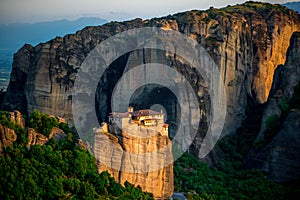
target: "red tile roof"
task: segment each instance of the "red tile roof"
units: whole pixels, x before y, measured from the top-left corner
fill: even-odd
[[[145,110],[141,110],[132,112],[132,116],[138,116],[136,117],[145,116],[150,116],[159,115],[163,115],[163,113],[162,113],[148,109],[143,109]]]
[[[150,109],[143,109],[145,110],[140,110],[132,112],[118,113],[119,112],[110,113],[109,117],[120,118],[124,118],[129,117],[129,113],[130,114],[135,117],[147,116],[162,115],[164,114],[156,111],[154,111]]]

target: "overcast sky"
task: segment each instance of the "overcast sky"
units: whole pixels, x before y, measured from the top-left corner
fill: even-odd
[[[211,6],[218,7],[224,7],[228,5],[232,5],[245,2],[244,0],[146,0],[148,1],[142,0],[0,0],[0,23],[23,22],[28,22],[45,21],[61,19],[74,19],[85,16],[87,17],[94,16],[103,18],[109,21],[114,20],[120,21],[139,17],[144,19],[153,17],[157,17],[193,9],[206,9]],[[284,3],[292,0],[264,0],[265,2],[278,3]]]

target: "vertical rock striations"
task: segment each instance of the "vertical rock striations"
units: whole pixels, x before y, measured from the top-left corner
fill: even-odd
[[[17,136],[14,130],[11,129],[1,125],[0,123],[0,155],[3,154],[3,150],[7,147],[12,145],[14,141],[18,140],[17,139]]]
[[[33,145],[43,145],[47,143],[49,139],[45,136],[44,135],[37,132],[35,132],[37,131],[31,128],[28,128],[27,130],[28,138],[28,142],[27,147],[29,147]]]
[[[173,169],[172,158],[172,147],[170,139],[166,136],[161,135],[159,132],[153,132],[144,128],[140,128],[134,133],[128,133],[123,131],[117,135],[105,132],[101,130],[98,131],[95,136],[95,141],[93,149],[95,157],[98,161],[98,166],[99,172],[108,171],[120,184],[124,184],[127,181],[142,188],[142,190],[152,193],[156,199],[166,199],[170,198],[174,191],[173,180]],[[138,135],[151,134],[152,136],[143,138]]]
[[[25,128],[25,120],[20,112],[16,110],[12,111],[14,112],[9,112],[8,117],[11,122],[15,123],[21,127],[21,128]]]
[[[178,31],[194,39],[202,45],[215,60],[219,67],[226,88],[227,106],[227,115],[223,133],[228,134],[233,133],[245,117],[245,111],[249,98],[254,102],[262,103],[266,102],[270,91],[274,72],[278,65],[284,64],[289,41],[293,33],[300,30],[300,23],[299,14],[281,6],[255,2],[248,2],[244,4],[218,9],[212,8],[206,11],[191,11],[177,14],[170,16],[148,20],[137,19],[125,22],[113,22],[99,27],[87,27],[75,34],[67,35],[62,38],[56,38],[46,43],[42,43],[34,47],[26,45],[15,54],[11,78],[7,93],[3,101],[2,108],[9,110],[18,109],[30,113],[35,109],[72,121],[71,105],[72,101],[72,90],[78,68],[88,54],[97,44],[111,36],[123,31],[135,28],[155,26]],[[201,144],[201,137],[197,136],[192,151],[196,156]],[[196,77],[196,82],[201,82],[191,70],[182,69],[187,77]],[[114,74],[122,73],[121,68],[114,68],[115,72],[111,77],[105,77],[109,81],[117,78]],[[199,94],[202,94],[203,87],[193,89],[199,90]],[[126,65],[126,58],[124,62],[119,65]],[[176,58],[172,61],[176,64]],[[109,108],[102,108],[107,110],[109,113]]]

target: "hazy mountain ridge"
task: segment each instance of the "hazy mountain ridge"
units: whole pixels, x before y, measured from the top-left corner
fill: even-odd
[[[29,44],[36,45],[41,42],[45,42],[57,36],[62,37],[67,34],[71,34],[87,26],[92,26],[101,25],[107,22],[106,20],[99,18],[91,18],[87,17],[85,18],[80,18],[76,20],[72,21],[66,19],[54,21],[45,22],[29,23],[17,23],[5,25],[6,24],[0,24],[0,50],[11,50],[15,51],[17,48],[21,48],[25,43]]]
[[[292,9],[298,12],[299,14],[300,12],[300,2],[289,2],[284,4],[282,4],[290,9]]]

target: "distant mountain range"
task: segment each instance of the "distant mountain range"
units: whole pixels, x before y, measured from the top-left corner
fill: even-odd
[[[285,6],[298,12],[299,14],[300,12],[300,2],[291,2],[283,4]]]
[[[92,26],[101,25],[108,21],[100,18],[80,18],[74,21],[64,20],[53,21],[49,22],[27,23],[18,23],[6,25],[0,23],[0,50],[11,50],[15,51],[20,48],[26,43],[30,44],[35,45],[41,42],[45,42],[57,36],[63,36],[67,34],[74,33],[79,30],[87,26]]]

